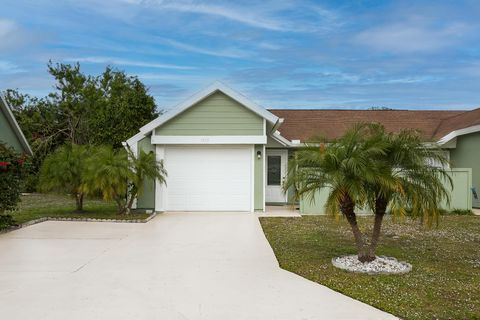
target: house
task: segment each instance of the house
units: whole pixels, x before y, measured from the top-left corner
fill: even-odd
[[[25,137],[16,120],[13,114],[4,97],[0,93],[0,141],[9,145],[19,153],[30,155],[32,155],[32,151],[28,142]]]
[[[354,123],[375,121],[384,124],[387,130],[396,132],[404,128],[418,129],[422,132],[426,141],[439,142],[451,160],[456,192],[455,197],[456,208],[472,208],[472,188],[480,189],[480,109],[469,111],[411,111],[379,110],[287,110],[265,109],[241,94],[221,83],[216,82],[141,128],[139,132],[125,142],[135,153],[141,150],[155,153],[158,160],[163,160],[168,173],[167,184],[161,185],[152,181],[146,182],[143,194],[137,198],[136,207],[161,211],[264,211],[267,204],[287,204],[290,196],[283,192],[281,185],[287,170],[289,155],[312,136],[320,134],[328,138],[337,138]],[[322,200],[315,205],[300,203],[303,213],[320,212]],[[475,197],[474,206],[480,206],[480,202]]]

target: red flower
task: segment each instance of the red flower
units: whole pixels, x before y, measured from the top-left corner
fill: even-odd
[[[6,166],[10,165],[10,162],[0,162],[0,166],[2,167],[6,167]]]

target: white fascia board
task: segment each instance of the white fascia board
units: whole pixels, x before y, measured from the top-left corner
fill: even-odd
[[[447,143],[451,140],[459,136],[467,134],[476,132],[480,132],[480,125],[477,125],[473,126],[453,131],[443,137],[438,141],[439,145],[443,145]]]
[[[203,144],[207,145],[218,144],[267,144],[267,136],[162,136],[152,135],[151,140],[151,144]]]
[[[29,155],[33,155],[33,153],[31,148],[27,140],[17,122],[14,115],[2,94],[0,94],[0,101],[7,113],[6,117],[8,122],[9,122],[15,132],[21,143]]]
[[[272,138],[281,144],[289,147],[293,146],[293,144],[287,139],[282,136],[281,135],[279,131],[276,131],[271,134],[271,136]]]
[[[278,122],[279,118],[264,108],[260,106],[243,95],[222,83],[217,81],[206,88],[195,94],[185,101],[177,105],[164,114],[155,119],[141,128],[140,131],[144,134],[152,131],[159,126],[173,118],[207,97],[216,92],[219,91],[230,97],[274,125]]]
[[[146,137],[146,134],[140,132],[138,133],[127,140],[121,144],[125,145],[124,146],[128,145],[131,147],[136,146],[137,142]]]

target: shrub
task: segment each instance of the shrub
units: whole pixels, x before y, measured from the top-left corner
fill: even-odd
[[[10,147],[0,142],[0,215],[6,211],[15,209],[17,204],[20,200],[20,196],[23,185],[22,180],[24,176],[25,168],[24,169],[25,157],[17,153]]]

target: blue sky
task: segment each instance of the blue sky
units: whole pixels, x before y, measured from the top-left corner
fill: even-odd
[[[46,70],[48,60],[71,63],[79,61],[84,71],[91,74],[98,74],[109,64],[139,77],[150,89],[160,108],[167,108],[194,92],[217,80],[223,81],[266,107],[283,108],[356,108],[381,107],[423,109],[469,109],[480,106],[480,1],[286,1],[282,0],[244,1],[164,1],[160,0],[48,1],[3,0],[0,15],[0,89],[17,88],[24,92],[41,96],[52,90],[52,81]]]

